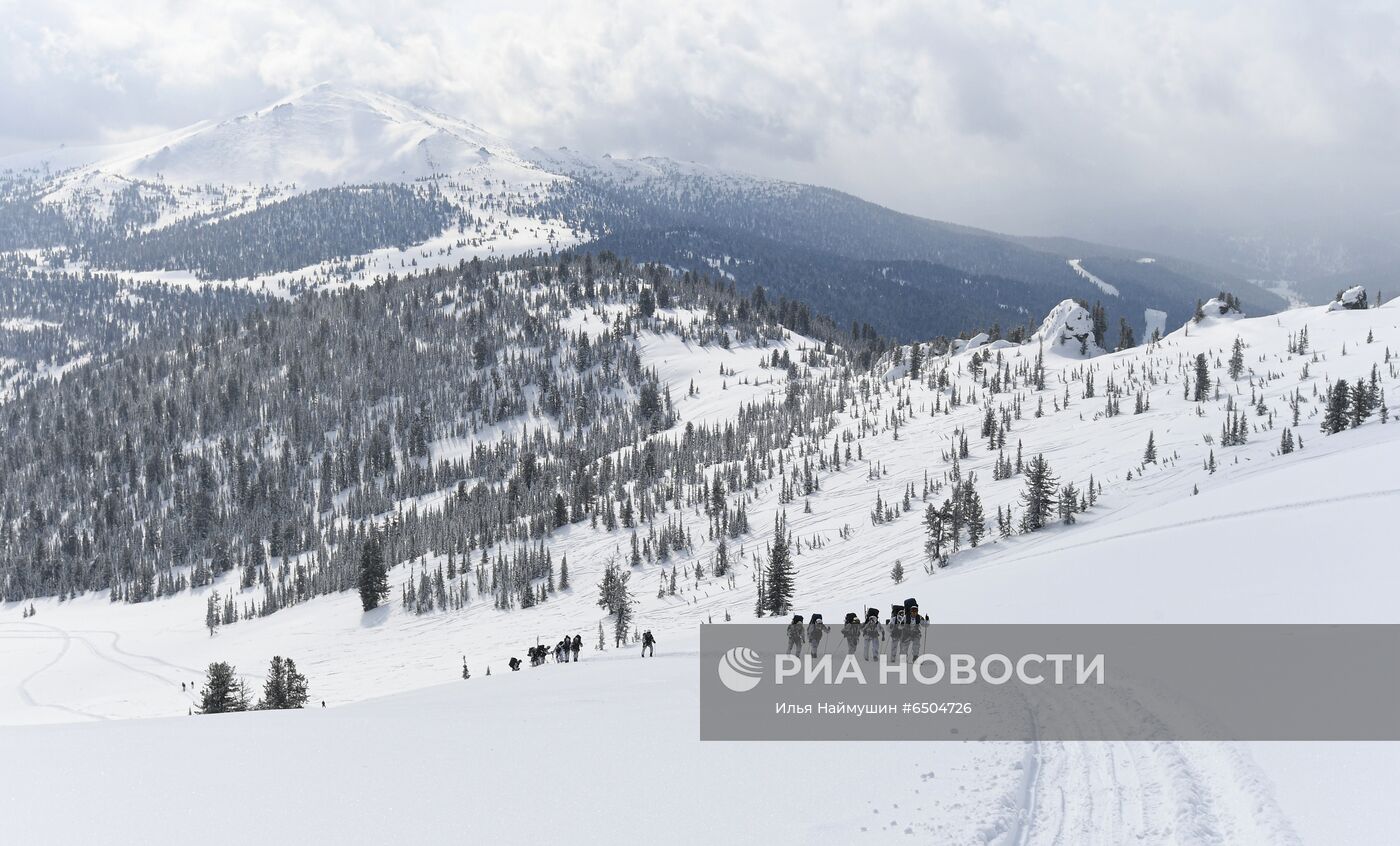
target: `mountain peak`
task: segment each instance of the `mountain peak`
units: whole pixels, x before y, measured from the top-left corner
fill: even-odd
[[[470,123],[417,105],[394,95],[328,80],[300,90],[260,108],[217,121],[206,121],[141,142],[126,144],[92,157],[83,171],[188,185],[294,185],[302,189],[380,182],[404,182],[446,174],[483,173],[487,178],[534,181],[541,175],[537,168],[505,141]]]

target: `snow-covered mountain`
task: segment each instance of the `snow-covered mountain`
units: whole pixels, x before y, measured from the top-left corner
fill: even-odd
[[[833,190],[654,157],[631,159],[517,145],[461,120],[373,91],[325,83],[230,119],[205,121],[158,137],[104,148],[68,149],[0,159],[0,232],[0,266],[100,272],[143,281],[236,281],[244,286],[289,291],[416,271],[473,257],[565,249],[585,243],[626,256],[725,276],[746,289],[758,285],[844,321],[857,320],[906,339],[999,326],[1034,331],[1034,321],[1065,297],[1104,301],[1114,324],[1125,318],[1139,336],[1147,336],[1146,309],[1165,311],[1173,323],[1188,315],[1196,302],[1229,288],[1256,314],[1286,307],[1277,294],[1168,256],[1136,264],[1142,254],[1084,242],[1032,241],[905,215]],[[406,226],[376,225],[375,218],[398,220],[403,203],[367,186],[412,185],[422,212],[444,201],[468,218]],[[268,233],[299,235],[300,247],[284,246]]]
[[[65,164],[77,168],[67,179],[84,179],[95,173],[183,186],[220,185],[296,186],[301,190],[380,182],[407,182],[449,174],[488,173],[498,180],[536,179],[540,172],[503,140],[463,120],[434,112],[385,94],[325,82],[250,112],[222,121],[207,121],[144,141],[68,152]],[[0,169],[32,167],[48,162],[53,152],[0,158]]]

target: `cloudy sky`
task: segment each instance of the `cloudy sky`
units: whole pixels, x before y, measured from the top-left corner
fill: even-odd
[[[1278,2],[852,2],[611,2],[417,3],[411,11],[381,0],[227,0],[210,4],[159,0],[0,0],[0,153],[130,137],[250,109],[314,82],[333,80],[381,89],[461,116],[519,142],[618,154],[660,154],[837,187],[901,210],[1001,230],[1100,236],[1177,221],[1236,230],[1323,218],[1379,217],[1400,208],[1400,6],[1393,2],[1282,0]]]

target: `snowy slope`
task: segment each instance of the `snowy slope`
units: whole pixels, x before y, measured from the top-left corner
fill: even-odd
[[[570,835],[570,842],[639,842],[666,826],[671,842],[799,842],[901,839],[907,829],[941,843],[1125,843],[1284,843],[1381,842],[1400,819],[1384,794],[1400,763],[1394,744],[861,744],[700,744],[695,737],[697,695],[692,636],[662,637],[662,654],[653,664],[624,653],[585,651],[585,663],[477,677],[414,693],[326,711],[134,722],[65,729],[0,729],[0,740],[26,773],[0,793],[5,819],[53,838],[33,842],[78,843],[118,830],[167,843],[201,823],[201,808],[231,794],[267,812],[261,819],[285,841],[325,838],[367,843],[402,830],[404,808],[414,832],[446,832],[464,825],[492,842],[529,842],[570,831],[578,821],[607,819],[608,826]],[[1347,572],[1314,605],[1303,590],[1259,590],[1264,577],[1317,586],[1299,537],[1323,539],[1340,518],[1379,521],[1394,509],[1394,494],[1336,499],[1346,473],[1365,463],[1400,470],[1400,443],[1378,426],[1362,444],[1245,475],[1174,508],[1134,510],[1029,543],[1022,556],[947,579],[932,594],[935,618],[950,620],[1393,620],[1381,594],[1394,595],[1396,577],[1378,584],[1365,566]],[[1218,536],[1246,535],[1263,565],[1221,575],[1219,562],[1172,552],[1198,544],[1203,513]],[[181,674],[92,631],[48,646],[87,651],[174,679]],[[172,778],[190,786],[181,808],[159,822],[131,814],[139,790]],[[39,816],[45,785],[59,779],[92,798],[91,812],[58,823]],[[386,811],[353,819],[335,811],[328,793]],[[1332,561],[1363,560],[1374,552],[1364,540],[1343,541]],[[1343,784],[1319,809],[1318,771]],[[41,635],[38,626],[7,626],[6,638]],[[1280,503],[1279,489],[1315,491],[1299,502]],[[1276,503],[1240,515],[1241,496]],[[803,789],[774,805],[773,796],[799,777]],[[547,784],[569,788],[545,801],[532,794]],[[128,777],[115,786],[104,775],[120,761]],[[381,735],[373,754],[363,752],[367,729]],[[292,806],[275,800],[289,791],[302,798]],[[1198,586],[1209,579],[1215,587],[1203,598]],[[1370,607],[1349,604],[1374,593]],[[1299,564],[1280,573],[1273,562]]]
[[[179,185],[295,185],[302,189],[376,182],[403,182],[465,172],[480,172],[511,181],[539,179],[543,174],[520,156],[506,142],[465,121],[431,111],[381,93],[324,82],[265,107],[226,120],[204,122],[145,141],[89,150],[76,177],[98,172],[140,180],[159,181]],[[28,160],[14,158],[0,162],[0,168],[24,165]]]
[[[748,576],[771,532],[771,514],[786,509],[798,549],[798,604],[859,604],[858,598],[907,593],[888,584],[888,568],[897,556],[931,592],[924,602],[972,572],[1000,570],[1021,579],[1026,571],[1003,564],[1051,542],[1080,544],[1090,527],[1119,521],[1122,514],[1203,510],[1204,498],[1228,482],[1297,465],[1322,467],[1323,481],[1362,498],[1388,490],[1387,443],[1396,430],[1372,420],[1364,428],[1324,438],[1317,430],[1322,411],[1307,392],[1326,379],[1362,377],[1392,348],[1400,348],[1399,308],[1330,313],[1312,308],[1259,319],[1213,319],[1179,330],[1157,345],[1082,360],[1048,356],[1043,417],[1036,418],[1034,396],[1023,399],[1024,416],[1010,434],[1010,454],[1021,440],[1027,457],[1042,452],[1061,479],[1082,484],[1092,475],[1105,488],[1098,505],[1079,517],[1081,525],[989,542],[953,556],[950,567],[929,577],[921,572],[923,534],[917,510],[876,526],[868,518],[877,495],[893,503],[906,485],[945,474],[953,429],[976,432],[983,408],[966,400],[973,381],[965,372],[957,380],[966,403],[948,413],[930,414],[933,392],[904,378],[871,383],[875,395],[838,424],[837,435],[850,431],[865,457],[822,475],[808,515],[801,500],[781,507],[775,481],[747,505],[754,531],[733,545],[741,574],[733,587],[707,576],[697,589],[683,576],[679,597],[655,598],[656,587],[670,565],[649,565],[634,575],[639,624],[657,629],[684,629],[703,619],[750,616],[754,596]],[[595,584],[604,560],[627,546],[628,533],[576,524],[555,535],[550,546],[571,559],[575,594],[528,611],[505,613],[473,605],[462,613],[417,617],[395,608],[362,626],[353,596],[319,598],[264,619],[224,627],[213,640],[203,631],[203,590],[138,606],[109,605],[103,597],[39,601],[35,624],[82,620],[197,669],[219,654],[247,664],[286,635],[314,650],[327,638],[324,670],[336,670],[344,637],[365,639],[356,662],[375,661],[373,644],[383,644],[385,668],[404,664],[403,642],[412,641],[429,660],[377,678],[375,694],[428,684],[465,651],[475,664],[498,663],[535,635],[556,639],[563,630],[596,629]],[[689,347],[668,335],[641,338],[645,366],[655,366],[669,384],[681,421],[724,420],[745,402],[784,391],[784,371],[758,366],[774,349]],[[1224,400],[1207,402],[1204,416],[1182,398],[1179,380],[1146,386],[1143,373],[1152,362],[1163,374],[1203,350],[1221,358],[1214,372],[1225,379],[1223,360],[1236,334],[1246,340],[1250,368],[1274,376],[1260,392],[1278,418],[1273,431],[1258,430],[1246,445],[1226,448],[1217,443]],[[1142,381],[1152,407],[1144,413],[1102,417],[1103,398],[1082,399],[1080,378],[1091,367],[1101,393],[1106,376]],[[1022,479],[991,480],[996,455],[974,439],[972,455],[961,462],[963,474],[976,473],[988,516],[999,506],[1018,503]],[[1289,476],[1239,497],[1246,511],[1310,499],[1311,480]],[[1301,384],[1305,393],[1297,434],[1305,448],[1289,456],[1276,456],[1289,393]],[[897,427],[868,424],[862,436],[858,420],[898,396],[909,399],[914,413]],[[143,702],[127,690],[115,717],[183,712],[183,702]],[[1382,614],[1376,596],[1362,592],[1335,611],[1338,619]],[[1285,353],[1286,337],[1307,325],[1319,360]],[[340,702],[368,695],[355,680],[334,675],[326,693]],[[1297,595],[1307,601],[1280,609],[1278,619],[1292,619],[1327,595],[1324,585]],[[697,549],[670,562],[681,568],[712,556],[713,542],[697,540]],[[448,458],[464,445],[447,440],[433,444],[434,460]],[[1143,446],[1152,432],[1160,458],[1157,464],[1142,465]],[[1039,347],[1028,345],[998,353],[1030,363]],[[989,596],[966,607],[973,616],[989,613]],[[1382,363],[1382,384],[1393,398],[1395,378]],[[0,713],[6,723],[31,719],[6,707]],[[1248,403],[1248,376],[1232,387]],[[1374,461],[1361,449],[1374,441],[1382,457]],[[794,335],[785,346],[794,351],[811,342]],[[1288,585],[1271,580],[1270,590],[1286,598]],[[1202,466],[1213,452],[1219,465],[1214,474]],[[394,586],[410,574],[402,567],[390,577]],[[20,608],[6,604],[0,614],[9,620]],[[960,354],[950,367],[965,368],[969,354]],[[83,704],[58,691],[69,706]],[[1253,427],[1268,425],[1250,412]],[[101,685],[84,684],[94,697]],[[1056,410],[1070,392],[1070,407]],[[12,661],[4,669],[23,676]]]
[[[202,625],[205,588],[133,607],[99,597],[35,601],[36,617],[22,618],[18,604],[0,605],[0,722],[13,724],[167,716],[174,721],[0,730],[26,777],[1,776],[0,817],[35,824],[33,791],[84,759],[103,763],[81,771],[106,803],[92,821],[127,820],[126,833],[150,830],[126,812],[143,785],[174,776],[216,796],[262,806],[299,785],[337,784],[337,793],[396,810],[365,828],[311,812],[275,812],[290,834],[337,831],[370,839],[415,815],[427,831],[443,831],[464,813],[490,840],[534,840],[595,812],[633,841],[664,826],[677,842],[847,841],[920,834],[951,843],[1199,843],[1382,842],[1399,822],[1380,793],[1400,769],[1400,752],[1349,745],[1099,744],[921,745],[900,750],[860,747],[699,744],[695,739],[695,624],[706,620],[751,619],[753,577],[777,509],[786,508],[796,544],[797,607],[837,618],[845,611],[917,595],[935,622],[1399,622],[1393,599],[1400,581],[1378,534],[1338,528],[1384,526],[1400,500],[1400,429],[1373,418],[1358,430],[1323,436],[1319,392],[1330,380],[1367,378],[1374,367],[1391,403],[1400,387],[1390,350],[1400,350],[1400,307],[1360,311],[1297,310],[1265,318],[1207,317],[1145,347],[1086,358],[1046,354],[1046,390],[1017,391],[1023,410],[1008,438],[1045,457],[1064,481],[1103,483],[1100,501],[1074,525],[990,542],[954,555],[948,569],[923,572],[921,506],[875,526],[868,517],[877,497],[896,503],[906,485],[945,477],[954,429],[966,430],[974,443],[960,470],[977,475],[987,513],[1018,502],[1022,479],[991,480],[996,453],[976,438],[987,392],[969,371],[972,352],[1030,367],[1041,345],[969,351],[924,366],[949,368],[952,384],[942,390],[893,372],[836,423],[864,456],[822,476],[805,514],[802,499],[781,507],[774,482],[747,505],[754,531],[731,548],[737,565],[733,582],[684,574],[714,553],[710,541],[669,562],[683,569],[678,596],[656,596],[671,566],[649,563],[633,573],[638,625],[657,632],[662,657],[641,663],[631,650],[596,652],[596,582],[606,560],[625,554],[629,536],[577,523],[550,540],[569,559],[574,589],[536,608],[503,613],[478,600],[462,611],[413,616],[395,602],[364,616],[353,593],[324,597],[208,634]],[[724,420],[745,400],[783,390],[783,372],[757,366],[773,350],[692,348],[660,333],[640,340],[646,363],[664,374],[683,420]],[[254,683],[273,653],[296,657],[326,712],[185,719],[201,667],[229,659]],[[579,631],[586,644],[583,665],[502,673],[506,657]],[[1221,392],[1202,404],[1181,398],[1196,354],[1205,353]],[[1226,448],[1216,440],[1231,396],[1249,420],[1249,443]],[[211,756],[246,755],[267,777],[231,780],[241,768],[201,768]],[[1300,398],[1299,452],[1277,455],[1295,391]],[[1320,766],[1345,787],[1319,805],[1307,785]],[[89,840],[81,819],[46,828],[59,843]],[[1232,380],[1224,367],[1236,336],[1245,343],[1245,373]],[[574,790],[558,802],[525,799],[530,790],[569,782]],[[99,775],[135,758],[138,774],[115,787]],[[1124,390],[1122,414],[1103,415],[1108,378]],[[1290,355],[1289,341],[1307,327],[1311,350]],[[1079,323],[1067,311],[1046,322],[1054,332]],[[895,587],[888,573],[898,557],[909,580]],[[365,731],[381,739],[369,758],[361,751]],[[1145,393],[1151,408],[1132,414],[1134,392]],[[1150,432],[1160,458],[1142,462]],[[400,566],[389,577],[395,589],[412,571]],[[475,677],[458,681],[464,655]]]

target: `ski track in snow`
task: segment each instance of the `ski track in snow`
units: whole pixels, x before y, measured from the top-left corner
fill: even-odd
[[[19,635],[19,637],[34,639],[58,639],[61,643],[58,654],[43,665],[26,676],[17,683],[16,691],[21,700],[32,707],[49,708],[71,714],[85,720],[106,720],[108,717],[61,704],[42,702],[35,698],[30,689],[30,684],[42,674],[58,666],[69,653],[73,639],[67,632],[54,627],[38,624],[3,622],[0,626],[32,625],[55,634],[49,635]],[[14,635],[7,635],[0,631],[0,638],[12,638]]]

